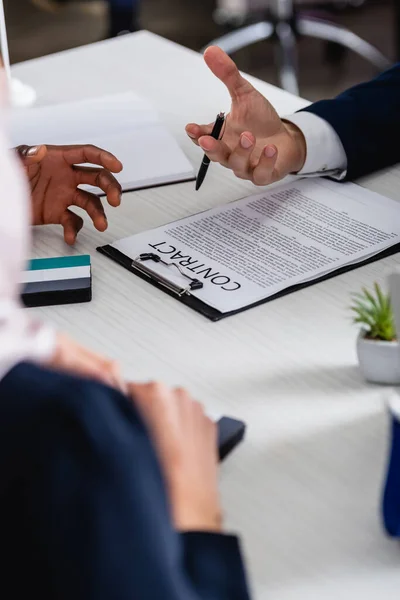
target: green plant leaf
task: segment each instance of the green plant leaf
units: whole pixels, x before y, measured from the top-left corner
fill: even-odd
[[[375,313],[368,310],[361,306],[353,306],[351,310],[357,314],[362,318],[366,319],[369,323],[370,320],[375,321]]]
[[[369,291],[365,288],[363,288],[363,291],[364,295],[375,309],[378,307],[378,304],[375,299]],[[362,297],[361,294],[360,296]]]
[[[375,283],[374,282],[374,286],[378,300],[380,308],[383,308],[385,305],[385,298],[379,284]]]
[[[373,293],[365,288],[362,289],[362,293],[358,293],[352,294],[353,303],[350,308],[353,313],[353,322],[363,327],[371,338],[383,340],[393,340],[396,336],[393,313],[391,303],[390,295],[383,292],[379,284],[374,283],[374,289]]]

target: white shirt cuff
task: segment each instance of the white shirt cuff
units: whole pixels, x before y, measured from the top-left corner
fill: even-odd
[[[347,159],[345,151],[339,137],[331,125],[326,121],[320,117],[312,113],[306,112],[299,112],[284,118],[284,120],[291,122],[301,130],[305,138],[307,147],[306,160],[302,170],[296,174],[303,177],[328,176],[340,180],[345,178],[347,170]]]

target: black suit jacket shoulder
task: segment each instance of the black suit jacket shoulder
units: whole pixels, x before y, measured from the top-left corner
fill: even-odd
[[[335,99],[319,101],[303,110],[321,117],[331,124],[339,136],[347,156],[348,164],[347,179],[354,179],[372,172],[394,164],[400,161],[400,146],[399,142],[400,128],[400,63],[371,81],[352,88],[342,94]]]

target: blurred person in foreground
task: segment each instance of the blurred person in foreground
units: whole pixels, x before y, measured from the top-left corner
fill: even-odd
[[[0,229],[0,526],[5,551],[2,566],[2,586],[8,598],[39,597],[43,600],[65,599],[84,600],[249,600],[237,537],[223,534],[222,515],[218,491],[217,439],[215,426],[184,390],[172,390],[160,384],[126,384],[120,376],[118,368],[100,360],[20,307],[18,281],[29,252],[29,187],[15,153],[9,151],[5,128],[5,107],[0,105],[0,199],[2,214]],[[4,100],[4,91],[0,88],[0,100]]]

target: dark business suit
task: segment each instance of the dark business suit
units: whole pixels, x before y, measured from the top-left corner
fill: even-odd
[[[248,594],[237,538],[230,536],[202,533],[177,534],[171,526],[163,481],[156,457],[143,424],[134,406],[120,394],[100,385],[75,378],[48,372],[28,364],[20,364],[0,384],[0,542],[3,549],[2,556],[0,594],[6,599],[37,597],[45,600],[248,600]]]
[[[340,137],[347,156],[348,164],[347,179],[354,179],[400,161],[400,63],[394,67],[373,80],[355,87],[343,93],[335,99],[319,101],[304,110],[313,113],[321,117],[331,124]]]

